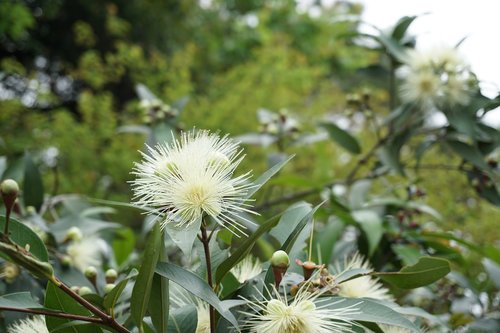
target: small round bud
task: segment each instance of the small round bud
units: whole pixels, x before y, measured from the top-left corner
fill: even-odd
[[[78,286],[71,286],[70,288],[73,292],[78,293],[79,293],[80,287]]]
[[[105,273],[105,278],[107,283],[110,284],[115,282],[118,276],[118,274],[116,270],[112,269],[108,269]]]
[[[31,215],[36,214],[36,208],[33,206],[27,206],[26,209],[27,214]]]
[[[88,287],[84,286],[79,289],[78,293],[80,296],[84,296],[92,293],[92,290]]]
[[[81,231],[78,227],[74,226],[67,230],[65,239],[68,240],[78,241],[82,239],[83,236]]]
[[[105,285],[104,289],[104,293],[107,294],[112,291],[115,287],[116,285],[112,283],[109,283]]]
[[[66,255],[64,256],[60,259],[61,265],[62,265],[66,267],[70,266],[72,264],[72,260],[70,256]]]
[[[275,252],[274,252],[272,256],[270,261],[272,266],[279,267],[288,267],[290,263],[290,261],[288,255],[285,251],[279,250]]]
[[[84,273],[86,277],[90,279],[94,279],[97,275],[97,269],[93,266],[88,266]]]
[[[5,179],[0,185],[0,190],[2,194],[2,195],[15,196],[19,193],[19,187],[16,181],[15,181],[11,179]]]

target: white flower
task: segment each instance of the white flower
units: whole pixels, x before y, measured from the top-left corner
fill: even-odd
[[[79,270],[83,272],[90,266],[98,267],[102,265],[103,254],[105,246],[102,239],[101,239],[96,236],[87,236],[78,241],[74,241],[67,247],[66,251],[71,260],[71,264]]]
[[[174,309],[181,308],[190,305],[194,305],[196,309],[197,313],[197,325],[195,333],[210,333],[210,320],[209,305],[205,302],[199,299],[188,294],[185,289],[181,288],[175,283],[170,283],[170,290],[169,295],[171,304]]]
[[[246,194],[252,186],[248,181],[251,174],[247,173],[236,177],[232,177],[236,168],[243,159],[238,144],[231,140],[226,136],[222,138],[215,134],[211,134],[207,131],[196,132],[184,132],[179,140],[167,145],[158,145],[154,148],[147,147],[149,154],[143,153],[143,159],[142,163],[137,163],[132,173],[136,175],[136,179],[132,182],[134,193],[134,201],[140,206],[150,209],[150,214],[165,215],[162,227],[167,223],[176,223],[177,228],[182,226],[186,227],[200,220],[205,214],[210,216],[221,225],[226,227],[231,226],[238,232],[243,233],[242,226],[235,219],[243,212],[254,213],[248,209]]]
[[[409,55],[406,65],[401,72],[403,80],[400,92],[401,97],[404,102],[414,102],[427,107],[431,106],[456,105],[466,105],[470,100],[470,96],[472,92],[471,85],[473,75],[468,64],[456,48],[442,46],[423,51],[412,50],[408,53]]]
[[[344,297],[357,298],[365,297],[383,300],[391,300],[393,299],[388,290],[375,278],[368,276],[362,276],[339,284],[339,295]],[[362,268],[363,269],[373,270],[370,264],[357,252],[350,260],[344,262],[344,271],[349,270]],[[342,270],[339,263],[335,264],[336,274],[340,274]]]
[[[255,259],[251,256],[247,256],[231,269],[231,272],[241,284],[248,280],[253,278],[262,272],[261,262],[256,258]]]
[[[325,298],[318,300],[321,293],[309,293],[305,288],[301,288],[296,295],[291,303],[274,288],[274,292],[277,298],[266,300],[262,302],[246,300],[253,312],[241,312],[249,318],[243,323],[242,328],[246,328],[253,333],[320,333],[343,332],[351,332],[352,316],[359,313],[355,306],[357,304],[338,309],[332,309],[327,307],[333,303]]]
[[[36,316],[29,318],[18,321],[8,328],[7,331],[9,333],[49,333],[49,330],[47,329],[44,316]]]

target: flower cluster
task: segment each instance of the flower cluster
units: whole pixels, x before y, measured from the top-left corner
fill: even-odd
[[[226,136],[222,138],[215,134],[211,134],[207,131],[196,132],[184,132],[179,140],[167,145],[158,145],[154,148],[148,147],[148,154],[143,153],[143,161],[135,166],[133,173],[137,178],[132,182],[134,193],[134,201],[140,206],[147,208],[152,215],[164,215],[163,227],[168,223],[175,223],[177,227],[187,227],[201,219],[205,215],[212,217],[220,226],[228,227],[235,233],[243,233],[243,226],[235,220],[245,212],[252,213],[247,202],[247,194],[252,185],[248,182],[250,172],[233,178],[233,173],[243,158],[239,145]]]
[[[400,92],[401,97],[404,102],[413,102],[425,107],[442,106],[465,105],[469,102],[474,78],[469,66],[456,48],[440,46],[429,50],[425,52],[414,50],[410,51],[406,65],[401,72],[403,80]]]

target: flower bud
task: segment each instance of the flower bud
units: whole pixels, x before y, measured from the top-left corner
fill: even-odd
[[[109,283],[105,285],[104,289],[104,293],[107,294],[112,291],[115,287],[116,285],[112,283]]]
[[[80,296],[84,296],[92,293],[92,290],[88,287],[84,286],[79,289],[78,293]]]
[[[106,283],[111,284],[115,282],[118,276],[118,274],[116,270],[112,269],[108,269],[105,273],[105,275]]]
[[[6,207],[6,210],[10,211],[14,204],[18,195],[19,191],[19,187],[16,181],[15,181],[11,179],[5,179],[0,185],[0,190],[2,198]]]
[[[90,266],[86,268],[84,274],[89,281],[95,286],[97,281],[97,270],[94,266]]]
[[[72,240],[73,241],[77,241],[81,240],[83,236],[81,231],[78,227],[74,226],[70,228],[69,228],[66,233],[65,240],[68,241]]]
[[[270,262],[272,267],[273,273],[275,280],[275,284],[277,288],[278,288],[282,280],[283,276],[286,272],[289,266],[290,261],[288,255],[285,251],[279,250],[275,252],[274,252],[271,258]]]
[[[60,260],[62,266],[63,264],[63,266],[67,267],[71,266],[72,262],[72,260],[70,256],[67,255],[63,256]]]
[[[80,287],[78,286],[71,286],[70,289],[74,292],[78,294],[80,289]]]

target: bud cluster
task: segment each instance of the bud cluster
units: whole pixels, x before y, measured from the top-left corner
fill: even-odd
[[[149,124],[163,121],[163,120],[177,117],[180,112],[176,109],[158,99],[154,99],[148,100],[145,99],[140,102],[140,107],[143,113],[143,121],[145,124]]]

